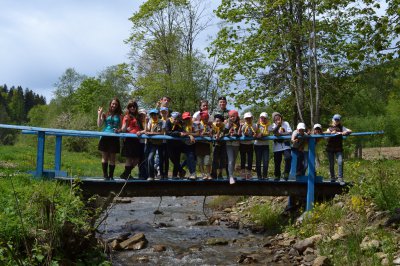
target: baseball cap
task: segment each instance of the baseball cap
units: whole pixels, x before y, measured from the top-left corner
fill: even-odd
[[[190,119],[191,117],[190,112],[184,112],[182,115],[182,119],[185,120],[186,119]]]
[[[268,118],[268,114],[266,112],[262,112],[259,117],[261,117]]]
[[[341,120],[341,116],[339,114],[335,114],[332,119],[335,120]]]
[[[203,119],[208,119],[209,117],[209,115],[207,111],[204,111],[200,112],[200,118]]]
[[[315,124],[313,128],[314,129],[318,128],[322,129],[322,128],[321,124]]]
[[[305,124],[301,122],[302,123],[298,123],[297,128],[297,130],[303,129],[304,131],[306,129]]]
[[[156,109],[151,109],[150,111],[149,109],[149,114],[158,114],[158,110]]]
[[[251,112],[247,112],[244,114],[244,118],[252,118],[253,116]]]
[[[180,113],[175,111],[176,112],[172,112],[171,117],[173,117],[175,119],[179,117],[180,115]]]
[[[168,111],[168,108],[166,107],[162,107],[161,106],[160,111]]]
[[[147,114],[147,111],[145,109],[141,109],[137,112],[140,114]]]

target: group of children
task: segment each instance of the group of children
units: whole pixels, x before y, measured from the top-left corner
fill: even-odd
[[[222,178],[222,172],[226,171],[230,184],[236,183],[234,175],[236,159],[240,153],[241,176],[245,179],[252,179],[253,154],[255,154],[257,179],[268,179],[269,149],[269,141],[262,138],[271,135],[280,136],[291,135],[291,139],[273,139],[274,173],[275,180],[288,179],[291,165],[292,152],[297,154],[297,175],[305,175],[307,167],[308,149],[306,134],[318,134],[328,133],[335,135],[328,138],[326,148],[330,166],[331,181],[343,182],[343,151],[342,136],[350,134],[351,130],[342,126],[340,115],[334,114],[331,125],[324,133],[320,124],[315,124],[311,133],[306,131],[305,123],[299,123],[294,131],[280,113],[274,111],[271,124],[267,112],[262,112],[256,122],[251,112],[246,112],[241,120],[238,111],[227,109],[226,97],[218,98],[218,107],[211,115],[208,111],[208,102],[204,100],[200,101],[199,110],[192,115],[188,112],[173,112],[169,109],[170,97],[162,97],[155,108],[148,111],[139,108],[137,102],[129,101],[124,115],[118,98],[114,98],[110,103],[108,111],[104,113],[103,108],[99,107],[97,123],[99,127],[103,125],[103,132],[120,132],[136,134],[139,138],[122,138],[122,148],[120,148],[120,137],[101,136],[98,148],[102,153],[102,163],[103,175],[106,180],[113,179],[115,166],[116,153],[120,153],[126,159],[124,172],[119,177],[125,179],[131,179],[131,171],[135,166],[139,166],[139,179],[168,179],[169,161],[173,164],[172,178],[185,178],[187,168],[190,180],[197,180],[196,165],[198,165],[202,180]],[[140,138],[141,134],[152,135],[165,135],[181,138],[177,139],[149,138]],[[334,168],[335,156],[339,166],[338,177],[335,176]],[[212,141],[206,140],[195,140],[196,136],[211,137]],[[285,161],[283,175],[281,171],[282,158]],[[252,137],[248,140],[239,140],[239,137]],[[181,154],[185,154],[185,161],[181,160]]]

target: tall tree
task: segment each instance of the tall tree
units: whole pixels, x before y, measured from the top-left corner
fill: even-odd
[[[318,121],[320,116],[321,90],[332,89],[325,81],[324,76],[328,74],[338,77],[354,73],[373,63],[378,63],[381,58],[387,58],[384,49],[391,42],[384,39],[389,36],[384,23],[387,19],[384,15],[379,15],[379,5],[377,1],[349,0],[335,1],[331,0],[317,1],[313,0],[255,1],[223,0],[216,13],[225,22],[211,48],[212,55],[216,55],[225,68],[220,70],[221,81],[226,89],[234,88],[232,94],[239,104],[245,104],[265,102],[272,105],[277,102],[287,110],[294,110],[293,122],[310,120],[310,125]]]
[[[193,2],[178,0],[149,0],[142,5],[139,11],[131,17],[133,33],[127,41],[131,44],[132,50],[131,54],[136,68],[134,97],[137,97],[149,106],[153,106],[160,96],[169,95],[173,100],[175,109],[182,111],[197,106],[198,100],[202,97],[201,92],[205,91],[202,75],[206,78],[208,72],[204,70],[208,67],[201,53],[194,48],[195,41],[199,33],[207,27],[208,20],[201,22],[205,6],[199,1]],[[208,79],[209,86],[212,79]]]

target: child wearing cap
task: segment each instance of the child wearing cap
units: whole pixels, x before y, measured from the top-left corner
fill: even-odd
[[[274,171],[275,181],[279,181],[281,176],[281,170],[282,156],[284,159],[285,163],[283,177],[284,181],[288,179],[291,166],[291,152],[290,141],[283,139],[278,139],[273,142],[274,166]],[[272,115],[273,124],[272,127],[273,134],[276,136],[286,136],[291,135],[292,131],[291,127],[290,127],[289,123],[283,120],[283,116],[278,112],[274,112]]]
[[[240,141],[240,150],[241,168],[242,174],[245,179],[250,179],[252,176],[253,151],[254,149],[253,144],[253,140],[244,140]],[[251,112],[248,112],[244,114],[244,118],[245,122],[241,127],[242,136],[247,137],[257,137],[257,128],[256,124],[253,124],[253,116]],[[247,158],[247,169],[246,166],[246,156]]]
[[[161,172],[160,171],[161,178],[162,179],[166,179],[168,178],[169,164],[169,159],[167,149],[167,144],[168,140],[163,140],[162,144],[161,145],[161,149],[163,161],[161,161],[158,153],[157,151],[155,162],[156,160],[156,163],[157,169],[161,169],[161,166],[164,170],[164,175],[161,174]],[[168,107],[162,106],[161,105],[160,110],[161,119],[164,123],[165,124],[168,119],[169,111]]]
[[[105,180],[113,180],[115,165],[116,154],[120,152],[120,141],[119,137],[101,136],[98,146],[98,150],[100,150],[102,154],[102,166],[103,176]],[[119,99],[115,98],[110,101],[108,112],[106,113],[103,112],[103,107],[98,107],[98,112],[97,123],[98,127],[104,126],[102,131],[110,133],[116,133],[120,132],[121,123],[122,119],[122,111]]]
[[[182,120],[183,132],[181,132],[181,136],[186,136],[190,138],[184,140],[185,147],[184,148],[185,153],[188,167],[190,175],[189,178],[191,180],[196,180],[196,168],[195,147],[195,140],[194,136],[198,136],[199,132],[198,128],[193,126],[192,118],[190,114],[190,112],[184,112],[182,115]]]
[[[139,179],[141,180],[145,180],[148,178],[147,163],[147,159],[148,155],[146,143],[147,143],[147,139],[142,138],[138,137],[139,138],[139,142],[140,152],[141,155],[139,159]],[[139,109],[138,113],[139,117],[138,121],[141,133],[141,134],[145,133],[147,124],[148,122],[147,111],[144,109]]]
[[[256,161],[256,170],[258,179],[268,179],[269,154],[269,140],[262,140],[261,138],[268,136],[272,130],[272,126],[271,126],[268,118],[268,114],[266,112],[262,112],[259,117],[259,120],[257,124],[257,138],[254,142],[254,146]],[[261,164],[263,165],[262,170],[261,169]]]
[[[148,171],[148,176],[147,180],[153,180],[156,174],[155,163],[155,155],[158,151],[161,163],[164,159],[162,149],[162,144],[163,140],[157,139],[148,139],[147,144],[148,158],[147,156],[148,164],[147,163]],[[149,111],[150,119],[147,125],[145,135],[161,135],[165,133],[165,124],[158,116],[158,109],[153,109]],[[166,176],[165,170],[162,164],[160,164],[160,170],[161,176]]]
[[[237,155],[238,155],[240,142],[237,140],[228,140],[230,141],[226,141],[226,146],[228,162],[228,173],[230,184],[234,184],[236,182],[234,177],[234,173]],[[229,132],[229,136],[233,138],[234,139],[240,137],[241,133],[241,131],[240,120],[238,111],[234,110],[230,110],[229,113],[229,120],[226,121],[226,127]]]
[[[184,146],[180,140],[169,140],[167,143],[168,151],[168,155],[170,159],[173,164],[172,179],[178,179],[178,173],[180,178],[185,178],[186,171],[182,167],[180,161],[181,155],[184,151]],[[175,137],[180,137],[182,132],[184,131],[182,124],[181,116],[179,112],[172,112],[171,117],[167,120],[166,125],[166,134]]]
[[[212,165],[212,178],[222,178],[222,173],[223,169],[226,169],[226,159],[227,155],[226,150],[226,142],[219,139],[223,137],[228,133],[224,123],[224,118],[222,114],[215,114],[214,117],[214,121],[212,125],[212,135],[215,140],[213,144],[214,144],[213,156]]]
[[[209,141],[197,141],[195,145],[195,152],[197,159],[197,161],[203,180],[207,180],[212,179],[210,174],[211,172],[210,159],[211,149]],[[199,117],[200,115],[200,121],[198,124],[199,131],[201,136],[207,137],[211,136],[212,129],[209,123],[209,115],[207,111],[201,111]]]
[[[193,116],[193,122],[200,122],[201,118],[200,116],[201,112],[207,112],[208,114],[208,107],[209,105],[208,100],[203,100],[205,99],[201,100],[200,99],[199,110],[194,113]]]
[[[304,175],[305,173],[304,161],[305,159],[305,148],[307,144],[307,139],[303,136],[307,135],[306,133],[306,129],[305,124],[301,122],[297,124],[296,130],[293,131],[291,139],[292,148],[291,150],[292,154],[298,155],[297,156],[296,176],[297,175]]]
[[[332,123],[325,133],[332,134],[336,135],[336,136],[328,138],[326,148],[329,163],[329,167],[331,182],[335,182],[337,178],[337,180],[340,184],[344,184],[343,175],[343,136],[351,134],[352,132],[351,130],[343,126],[341,122],[341,117],[339,114],[335,114],[332,119]],[[334,167],[335,161],[335,156],[338,164],[338,175],[336,179],[335,175],[335,171]]]
[[[322,135],[324,134],[323,131],[321,124],[315,124],[311,133],[313,135]],[[315,168],[318,168],[320,164],[319,155],[316,151],[315,158]],[[316,138],[315,141],[316,144],[320,142],[324,138]],[[306,166],[307,168],[308,166],[308,162]],[[307,156],[308,158],[308,155]]]

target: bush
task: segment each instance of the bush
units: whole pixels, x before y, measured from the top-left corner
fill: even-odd
[[[84,204],[81,200],[70,187],[54,182],[33,179],[26,175],[13,175],[9,173],[0,179],[0,235],[0,259],[7,265],[49,265],[59,261],[67,261],[71,264],[92,261],[95,265],[105,260],[97,250],[97,242],[90,223],[90,214],[84,209]]]
[[[251,220],[256,223],[263,226],[265,228],[271,230],[276,230],[280,228],[281,220],[281,214],[283,210],[283,209],[280,208],[270,204],[271,203],[267,203],[265,204],[257,205],[255,206],[250,210]]]

